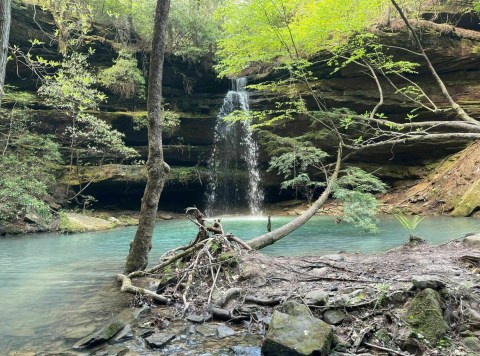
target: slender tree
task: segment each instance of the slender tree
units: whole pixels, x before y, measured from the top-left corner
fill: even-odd
[[[0,106],[3,98],[4,92],[4,84],[8,51],[9,35],[10,31],[11,15],[11,0],[1,0],[0,3]]]
[[[154,33],[152,43],[152,51],[150,61],[147,108],[148,112],[148,141],[147,182],[141,205],[141,210],[138,228],[134,239],[131,244],[125,267],[125,274],[145,269],[148,263],[148,255],[152,245],[152,238],[160,196],[163,189],[165,178],[169,168],[163,158],[162,135],[161,115],[162,111],[162,83],[166,36],[166,30],[170,6],[170,0],[158,0],[155,13]]]

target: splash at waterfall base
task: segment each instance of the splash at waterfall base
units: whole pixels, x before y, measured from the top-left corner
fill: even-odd
[[[425,244],[406,245],[383,254],[367,255],[341,253],[319,257],[268,257],[247,247],[241,242],[224,233],[221,224],[204,229],[198,219],[199,229],[195,244],[190,244],[164,255],[159,266],[145,273],[138,273],[120,277],[124,290],[135,294],[132,304],[141,316],[130,321],[131,339],[122,344],[125,351],[142,354],[156,349],[167,355],[208,353],[213,354],[290,355],[329,354],[335,352],[353,354],[363,353],[443,355],[447,354],[466,355],[476,352],[480,333],[480,279],[478,275],[480,266],[479,235],[454,240],[438,247]],[[94,351],[108,350],[110,346],[103,345]]]

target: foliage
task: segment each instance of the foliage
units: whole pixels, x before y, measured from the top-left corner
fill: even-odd
[[[418,215],[414,215],[410,218],[404,213],[400,211],[395,214],[394,215],[398,221],[399,221],[402,226],[409,234],[410,238],[414,237],[414,231],[415,229],[425,217],[422,217]]]
[[[141,98],[145,98],[145,80],[141,71],[138,67],[137,61],[134,55],[124,50],[121,50],[118,55],[117,59],[115,59],[112,67],[103,70],[99,73],[98,80],[100,84],[107,88],[112,92],[123,98],[131,98],[136,97]]]
[[[171,135],[179,128],[180,124],[180,114],[176,112],[168,110],[164,107],[161,113],[162,131],[165,135]],[[140,112],[133,115],[133,126],[134,130],[140,130],[147,127],[148,119],[146,112]]]
[[[284,63],[313,55],[324,49],[331,49],[345,42],[349,36],[365,29],[377,19],[381,13],[385,0],[360,0],[355,2],[344,0],[326,0],[322,1],[308,0],[252,0],[250,1],[233,1],[225,2],[216,15],[223,19],[222,29],[223,35],[219,42],[219,55],[221,60],[218,69],[222,75],[235,76],[250,66],[261,63],[274,63],[280,61]]]
[[[125,146],[122,140],[123,135],[108,124],[92,115],[89,111],[98,109],[99,102],[106,100],[106,96],[94,87],[97,81],[94,75],[88,71],[87,56],[74,53],[65,58],[57,72],[46,78],[46,82],[39,90],[40,95],[44,97],[46,104],[64,113],[70,122],[65,131],[65,136],[69,139],[71,156],[79,160],[82,154],[101,154],[102,159],[109,154],[125,158],[132,157],[137,154],[134,150]]]
[[[48,222],[52,217],[48,206],[45,201],[48,197],[48,188],[55,183],[54,170],[54,165],[60,162],[60,153],[57,145],[50,136],[42,136],[29,132],[32,121],[30,113],[25,109],[14,109],[9,111],[4,110],[0,111],[0,142],[1,146],[0,157],[0,204],[0,221],[9,221],[13,219],[23,217],[26,213],[31,213],[40,217],[43,221]]]
[[[220,29],[219,22],[214,19],[213,14],[221,0],[177,0],[172,2],[168,28],[167,51],[191,61],[195,61],[200,58],[207,56],[213,57],[215,47],[215,43],[219,36]]]
[[[82,45],[85,37],[90,30],[93,18],[93,8],[82,0],[32,0],[31,2],[38,5],[47,10],[52,14],[56,27],[54,37],[58,40],[60,52],[65,55],[71,50],[76,50]]]
[[[474,10],[478,13],[480,14],[480,0],[476,0],[474,3]]]
[[[322,168],[324,159],[329,155],[309,142],[301,137],[296,138],[282,137],[263,131],[264,141],[266,136],[270,144],[267,148],[272,157],[269,163],[268,171],[277,171],[279,175],[283,175],[285,180],[281,184],[281,189],[292,189],[300,193],[306,197],[309,202],[312,200],[317,190],[325,185],[324,182],[315,181],[310,178],[310,173],[312,170],[317,171]]]
[[[377,232],[377,222],[376,215],[378,211],[378,202],[373,193],[385,193],[387,186],[376,177],[357,167],[349,167],[341,172],[342,174],[338,180],[333,195],[335,198],[340,200],[343,204],[344,220],[366,231]]]
[[[122,139],[124,135],[113,128],[107,123],[93,115],[90,111],[97,110],[101,101],[105,100],[106,96],[94,87],[98,83],[95,77],[88,69],[87,56],[77,53],[73,53],[66,57],[55,74],[46,77],[43,85],[39,88],[39,93],[44,99],[46,104],[64,115],[69,123],[64,132],[64,138],[68,143],[68,151],[70,155],[69,168],[69,177],[73,178],[73,174],[79,174],[78,169],[74,171],[74,166],[84,164],[85,159],[89,159],[89,163],[102,164],[107,157],[111,159],[128,158],[138,155],[134,149],[126,147]],[[82,194],[85,187],[80,187],[78,192],[69,197],[69,200],[82,198],[86,201],[90,201],[90,196]]]

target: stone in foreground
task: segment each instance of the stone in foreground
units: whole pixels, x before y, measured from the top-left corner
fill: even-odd
[[[161,348],[176,337],[176,335],[172,333],[164,333],[158,332],[160,333],[155,333],[148,337],[144,339],[149,347],[153,349],[159,349]]]
[[[333,310],[328,310],[324,313],[323,320],[327,323],[331,325],[337,325],[343,322],[343,321],[347,316],[345,313],[339,310],[331,309]]]
[[[418,289],[425,289],[429,288],[434,289],[441,289],[445,287],[445,283],[440,277],[433,275],[422,275],[418,276],[413,276],[412,279],[413,286],[417,288]]]
[[[331,327],[323,321],[308,315],[291,316],[277,311],[275,311],[262,347],[262,353],[265,355],[316,355],[325,356],[329,354],[333,339],[333,332]]]
[[[432,345],[435,345],[439,340],[445,336],[447,328],[443,318],[441,306],[440,297],[437,292],[432,289],[428,288],[419,292],[415,297],[408,305],[405,315],[406,320],[412,329],[413,333],[424,338]]]
[[[474,235],[468,236],[464,238],[463,243],[469,246],[476,247],[480,247],[480,234],[476,234]]]
[[[110,340],[114,336],[122,329],[124,328],[125,324],[122,320],[113,320],[104,327],[98,331],[78,341],[73,347],[73,349],[78,350],[88,349]]]

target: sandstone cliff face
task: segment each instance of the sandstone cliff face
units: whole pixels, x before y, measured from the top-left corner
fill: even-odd
[[[228,80],[217,80],[213,69],[197,64],[185,63],[180,58],[170,57],[166,60],[164,90],[169,109],[180,113],[181,126],[177,130],[165,137],[165,160],[173,166],[175,172],[166,186],[161,204],[165,207],[181,208],[194,204],[201,206],[206,185],[206,168],[213,142],[213,133],[217,113],[230,84]],[[435,66],[446,83],[453,97],[474,117],[480,117],[480,42],[479,21],[475,14],[463,12],[460,16],[454,10],[439,14],[435,21],[455,17],[460,27],[454,31],[433,25],[423,25],[422,39]],[[396,185],[399,181],[419,179],[428,175],[436,162],[464,148],[468,143],[454,141],[438,144],[402,145],[355,155],[349,164],[359,164],[368,170],[375,171],[389,183]],[[356,68],[348,68],[332,76],[330,67],[318,66],[313,69],[319,79],[313,84],[329,107],[345,107],[360,113],[371,110],[378,99],[375,83]],[[102,169],[108,173],[98,175],[89,193],[97,196],[101,206],[138,208],[144,185],[144,177],[139,166],[131,165]],[[26,50],[30,47],[29,39],[36,38],[46,43],[37,53],[47,58],[58,58],[55,43],[44,34],[52,31],[54,26],[51,17],[37,8],[33,22],[34,8],[15,3],[13,11],[13,22],[11,42]],[[123,100],[110,95],[107,103],[102,106],[98,116],[111,123],[113,127],[124,133],[126,143],[139,151],[141,161],[146,159],[146,130],[134,130],[134,118],[145,109],[145,102],[140,100]],[[30,100],[40,123],[38,131],[48,133],[61,133],[67,123],[43,105],[37,97],[31,95]],[[37,84],[28,69],[10,61],[8,69],[7,83],[14,85],[23,92],[34,93]],[[389,88],[382,110],[388,117],[402,122],[412,107]],[[406,31],[398,23],[393,23],[391,29],[377,30],[384,43],[413,49],[413,45]],[[99,67],[109,67],[117,54],[108,44],[92,40],[88,45],[96,49],[91,59],[92,64]],[[278,194],[280,177],[266,172],[269,158],[262,150],[261,163],[268,200],[282,199]],[[441,107],[446,105],[428,70],[423,65],[414,80],[422,84],[426,92],[439,102]],[[284,122],[271,129],[278,133],[295,135],[312,129],[307,122]],[[252,109],[261,109],[272,105],[275,99],[264,93],[251,93]],[[404,52],[392,50],[392,54],[408,60],[417,60]],[[19,93],[14,91],[6,100],[6,106],[12,106]],[[333,152],[334,148],[328,142],[319,142],[325,150]],[[419,119],[433,119],[428,112],[419,112]],[[148,57],[138,55],[139,63],[148,63]],[[93,33],[99,32],[99,28],[94,28]],[[111,156],[110,160],[113,164],[116,160]],[[39,23],[44,31],[38,28]]]

